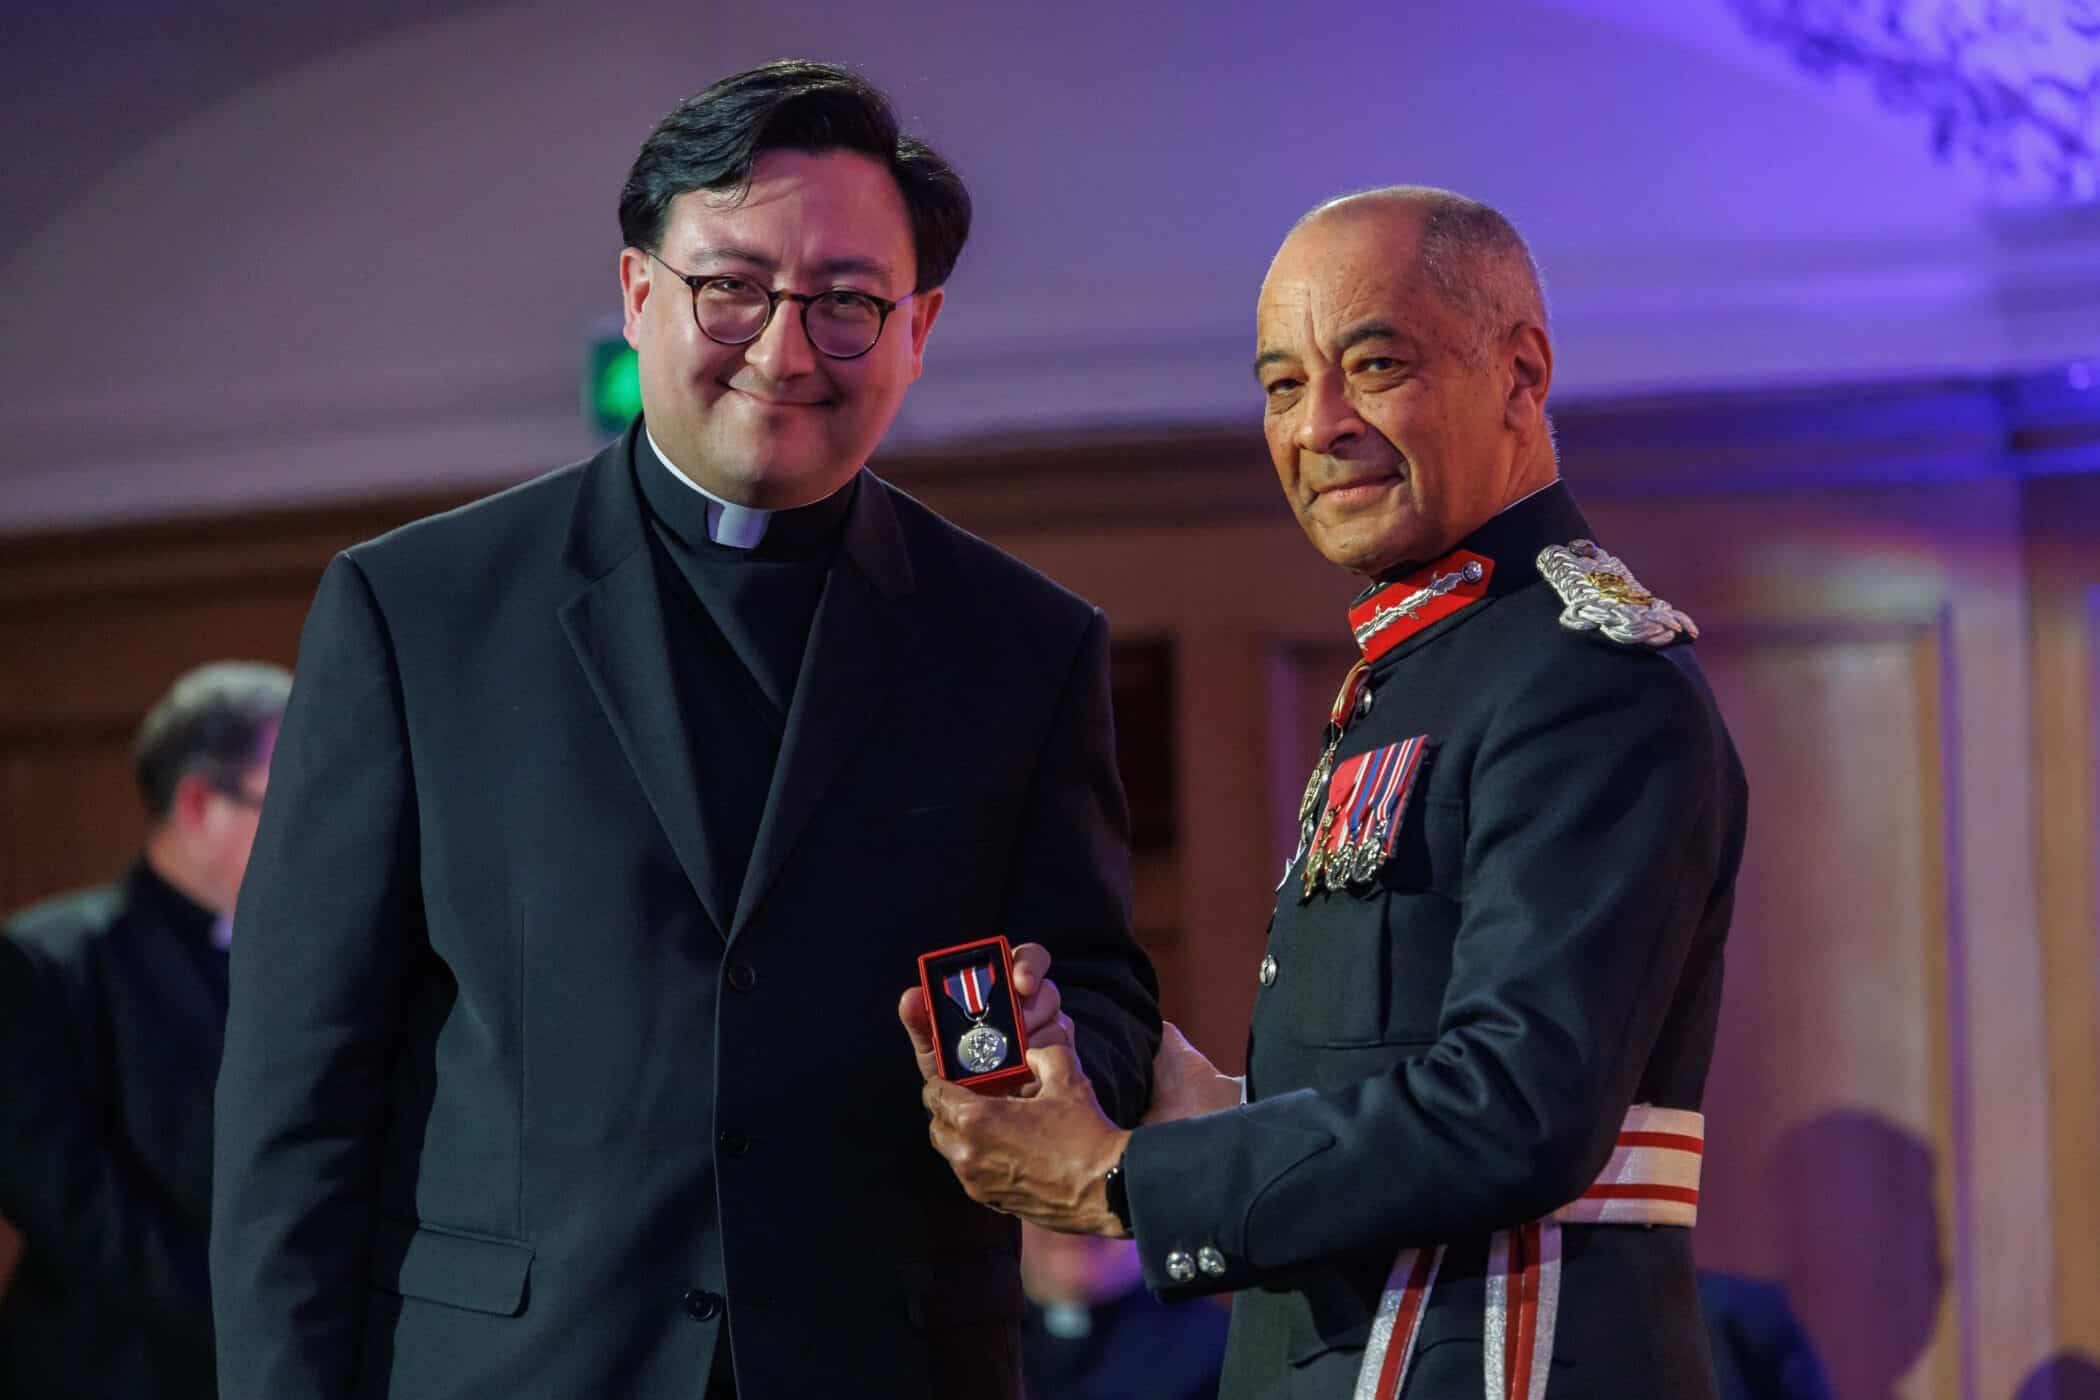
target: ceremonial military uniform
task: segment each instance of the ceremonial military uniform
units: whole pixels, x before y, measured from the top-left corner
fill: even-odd
[[[1745,783],[1721,719],[1687,642],[1696,630],[1599,549],[1565,488],[1556,484],[1504,510],[1448,556],[1366,594],[1350,615],[1367,660],[1345,689],[1307,808],[1306,834],[1279,887],[1250,1038],[1247,1105],[1137,1131],[1123,1160],[1128,1206],[1150,1286],[1167,1298],[1238,1289],[1223,1396],[1471,1398],[1496,1394],[1694,1400],[1714,1394],[1687,1229],[1620,1221],[1688,1223],[1696,1206],[1697,1116],[1720,1004],[1722,952],[1744,832]]]

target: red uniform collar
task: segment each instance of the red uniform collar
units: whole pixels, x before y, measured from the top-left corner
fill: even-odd
[[[1490,557],[1461,548],[1398,579],[1380,585],[1350,608],[1348,615],[1352,633],[1367,662],[1374,663],[1409,638],[1485,597],[1495,565]]]

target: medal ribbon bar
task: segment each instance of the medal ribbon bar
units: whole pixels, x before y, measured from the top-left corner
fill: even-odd
[[[1336,890],[1373,879],[1390,858],[1430,737],[1422,735],[1359,754],[1334,766],[1326,781],[1327,793],[1305,853],[1302,880],[1304,899],[1321,889]]]
[[[964,969],[945,978],[943,982],[944,989],[950,1000],[973,1018],[982,1017],[988,1009],[990,988],[996,983],[996,973],[990,963]]]

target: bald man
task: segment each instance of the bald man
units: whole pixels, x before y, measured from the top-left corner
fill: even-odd
[[[1256,364],[1269,447],[1287,501],[1315,550],[1366,583],[1346,618],[1362,656],[1341,685],[1271,920],[1244,1089],[1170,1032],[1145,1126],[1118,1131],[1097,1108],[1081,1066],[1062,1048],[1032,1054],[1044,1090],[1031,1101],[992,1101],[934,1080],[925,1089],[933,1139],[974,1198],[1056,1230],[1136,1237],[1148,1284],[1166,1299],[1237,1289],[1224,1396],[1701,1400],[1715,1393],[1691,1258],[1703,1125],[1698,1111],[1720,1004],[1722,953],[1744,833],[1744,776],[1689,644],[1697,629],[1598,545],[1559,475],[1546,407],[1554,359],[1534,262],[1514,227],[1493,209],[1445,191],[1405,188],[1348,197],[1314,210],[1289,234],[1260,291]]]

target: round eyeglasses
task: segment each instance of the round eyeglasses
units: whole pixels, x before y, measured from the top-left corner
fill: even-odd
[[[703,334],[717,343],[731,346],[748,344],[763,335],[782,300],[798,303],[802,327],[813,348],[831,359],[849,360],[863,356],[875,346],[891,313],[914,294],[890,301],[858,290],[840,288],[812,294],[765,288],[747,277],[736,275],[701,276],[680,271],[651,250],[648,255],[690,288],[696,326]]]

